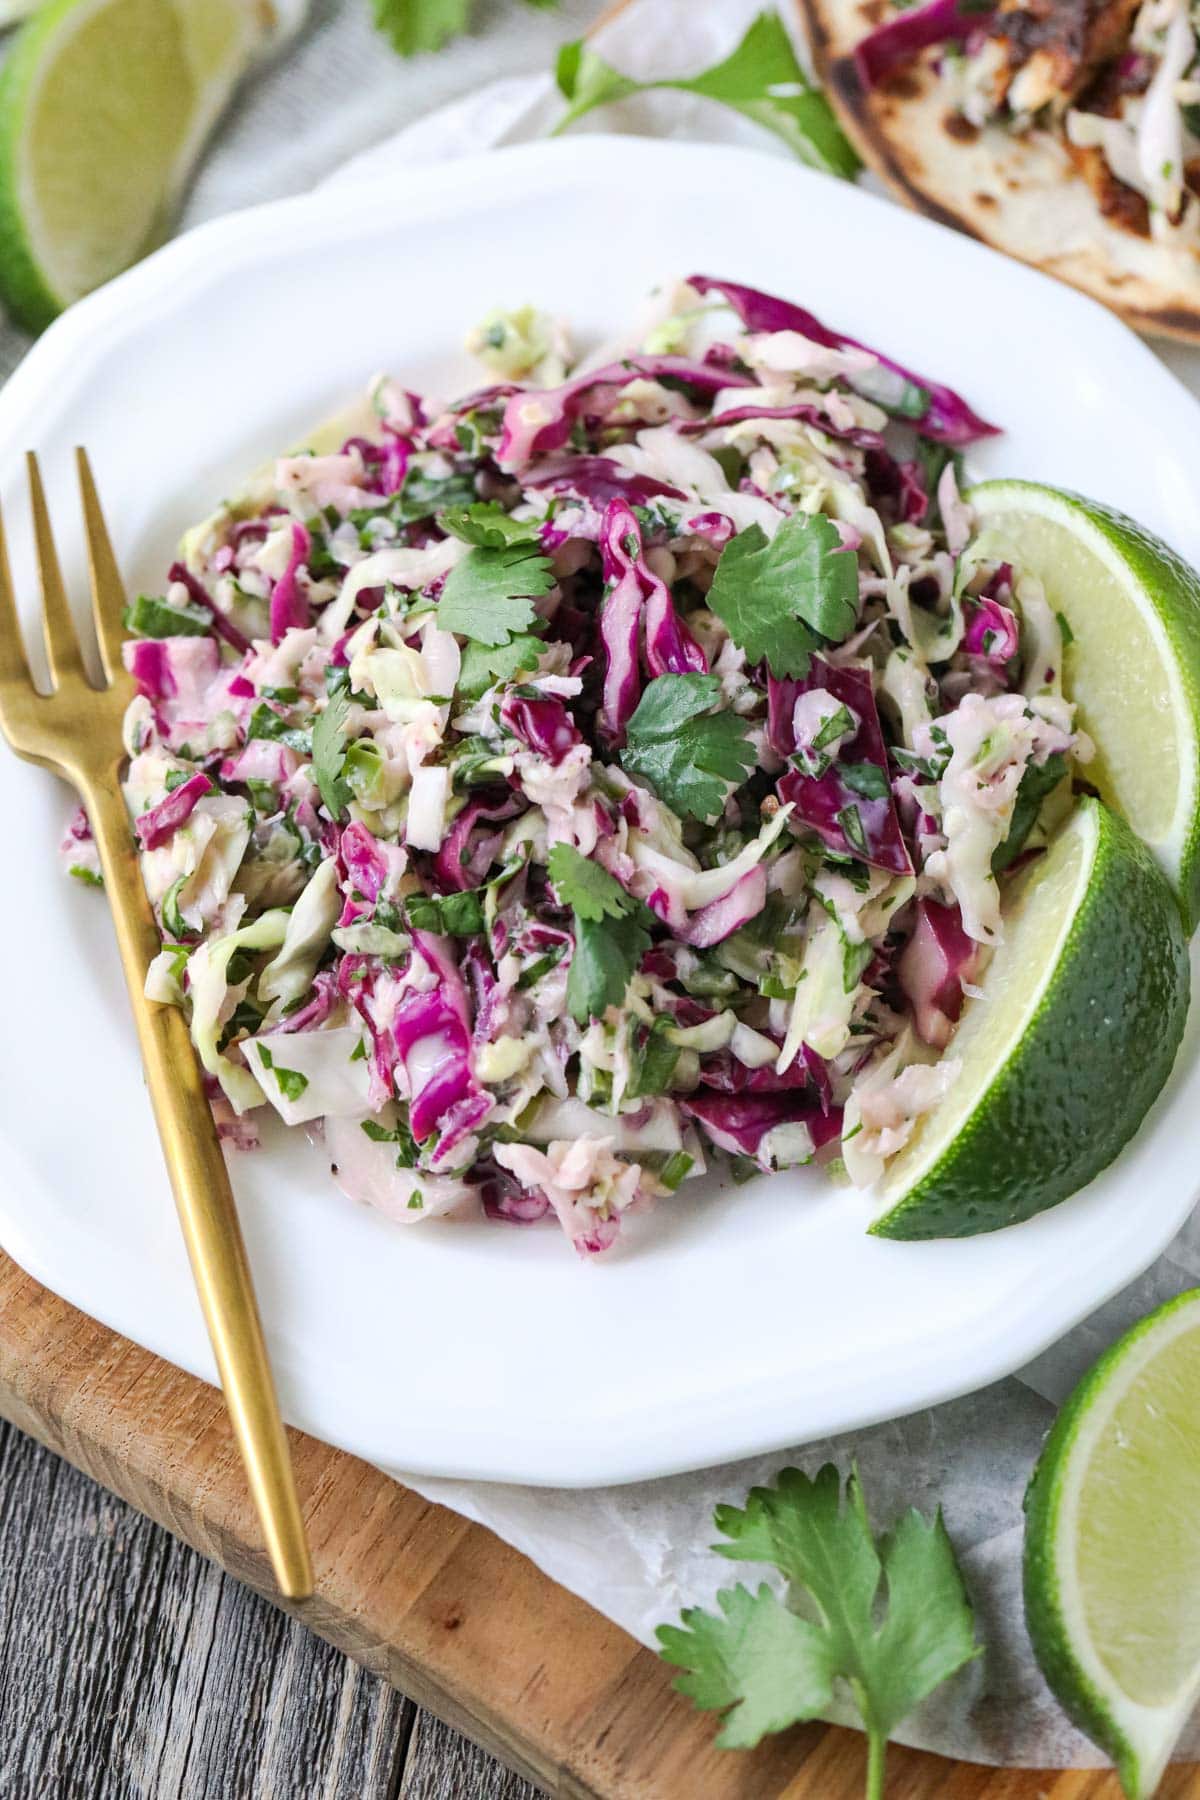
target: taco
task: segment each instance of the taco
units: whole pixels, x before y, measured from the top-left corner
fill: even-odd
[[[850,135],[869,164],[919,210],[1067,281],[1109,305],[1140,329],[1200,342],[1200,0],[987,0],[934,0],[900,11],[887,0],[800,0],[819,74]]]

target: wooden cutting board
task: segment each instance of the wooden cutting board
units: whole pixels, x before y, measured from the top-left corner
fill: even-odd
[[[670,1692],[671,1672],[653,1656],[487,1531],[410,1493],[372,1467],[299,1433],[290,1434],[316,1571],[317,1594],[292,1612],[317,1632],[561,1800],[861,1800],[863,1741],[853,1732],[817,1725],[794,1729],[745,1754],[714,1749],[714,1723]],[[220,1398],[213,1390],[104,1328],[43,1289],[0,1252],[0,1414],[259,1591],[270,1594],[268,1569]],[[1117,1783],[1106,1774],[994,1772],[897,1749],[890,1755],[888,1800],[1121,1800]],[[1162,1789],[1163,1800],[1200,1799],[1200,1771],[1179,1768]]]

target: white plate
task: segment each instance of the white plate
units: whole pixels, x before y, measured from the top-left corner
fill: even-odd
[[[622,328],[657,280],[695,267],[786,294],[965,394],[1009,432],[973,459],[977,470],[1061,481],[1124,506],[1200,561],[1193,464],[1200,412],[1144,347],[1100,307],[949,232],[835,182],[746,151],[619,139],[523,147],[414,173],[406,185],[335,190],[237,215],[190,234],[70,312],[40,343],[0,396],[0,484],[13,526],[26,510],[17,459],[28,444],[41,450],[73,579],[81,581],[69,449],[87,443],[132,587],[160,585],[174,538],[259,459],[285,445],[384,366],[412,385],[452,394],[472,377],[453,347],[488,304],[536,299],[598,337]],[[804,1173],[662,1205],[616,1257],[585,1266],[555,1231],[480,1224],[400,1228],[344,1200],[301,1138],[234,1160],[235,1179],[286,1415],[318,1436],[393,1469],[576,1485],[636,1479],[792,1443],[933,1403],[1009,1373],[1141,1270],[1168,1242],[1194,1200],[1200,1084],[1195,1022],[1174,1079],[1136,1143],[1087,1193],[1019,1228],[965,1242],[901,1245],[865,1237],[865,1204]],[[50,777],[0,756],[4,834],[0,1241],[37,1278],[117,1330],[210,1380],[213,1372],[157,1148],[101,898],[59,877],[55,849],[69,802]],[[16,560],[29,571],[22,524]]]

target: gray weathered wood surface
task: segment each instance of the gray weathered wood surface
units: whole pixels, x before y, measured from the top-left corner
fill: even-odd
[[[538,1791],[43,1448],[0,1421],[0,1800],[536,1800]]]

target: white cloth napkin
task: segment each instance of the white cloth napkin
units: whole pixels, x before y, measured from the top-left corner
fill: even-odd
[[[1200,1220],[1193,1219],[1156,1266],[1017,1376],[965,1399],[847,1436],[666,1480],[583,1492],[403,1477],[416,1490],[492,1528],[555,1578],[645,1642],[685,1604],[710,1604],[716,1589],[745,1573],[709,1554],[714,1504],[735,1501],[791,1461],[813,1471],[825,1460],[859,1464],[877,1523],[885,1523],[906,1505],[943,1506],[974,1599],[986,1656],[938,1693],[897,1734],[906,1742],[972,1761],[1042,1766],[1095,1764],[1097,1753],[1067,1723],[1037,1672],[1024,1630],[1020,1598],[1021,1496],[1056,1405],[1095,1357],[1127,1324],[1200,1278]],[[285,60],[260,74],[242,97],[194,186],[184,224],[307,188],[315,182],[393,173],[398,184],[412,165],[542,135],[562,110],[549,72],[556,44],[579,33],[596,9],[584,0],[564,0],[557,14],[483,0],[476,32],[435,57],[402,64],[369,29],[366,0],[317,0],[307,32]],[[635,0],[597,36],[597,46],[630,75],[688,73],[707,66],[732,48],[763,0]],[[603,129],[753,144],[767,154],[787,153],[764,132],[709,102],[674,94],[633,98],[592,117]],[[1200,352],[1167,347],[1163,357],[1200,397]],[[16,363],[27,341],[0,323],[0,379]],[[1194,1726],[1181,1751],[1200,1755],[1200,1733]]]

